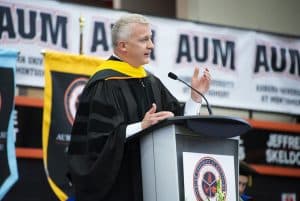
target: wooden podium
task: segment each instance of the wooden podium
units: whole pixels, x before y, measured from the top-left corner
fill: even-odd
[[[215,185],[216,179],[213,172],[217,172],[222,170],[222,164],[215,162],[213,158],[209,157],[204,160],[196,162],[197,166],[191,168],[195,172],[184,170],[184,166],[189,167],[183,163],[185,159],[184,155],[202,155],[225,157],[229,157],[231,160],[224,160],[228,167],[233,167],[223,171],[232,174],[232,178],[226,178],[225,174],[222,183],[225,190],[231,197],[230,201],[238,200],[238,163],[239,165],[238,156],[238,136],[247,132],[251,127],[247,122],[241,119],[235,118],[215,116],[183,116],[168,119],[137,134],[132,137],[140,137],[143,196],[143,201],[188,201],[196,200],[198,201],[210,199],[211,201],[215,200]],[[205,175],[200,172],[205,169],[207,164],[216,170],[210,171],[206,170]],[[184,174],[190,174],[195,179],[186,181]],[[203,196],[200,192],[208,193]],[[186,188],[191,185],[192,190]],[[231,184],[226,186],[226,181]],[[201,184],[201,179],[204,179]],[[190,196],[189,194],[195,194]]]

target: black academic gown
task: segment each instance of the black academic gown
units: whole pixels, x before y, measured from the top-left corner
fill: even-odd
[[[69,150],[69,170],[75,190],[75,201],[142,201],[142,190],[140,160],[139,139],[134,139],[126,142],[126,125],[141,121],[146,113],[151,107],[152,103],[156,103],[157,107],[157,111],[171,111],[176,115],[182,115],[183,109],[178,102],[164,86],[159,79],[150,74],[146,78],[119,79],[105,80],[102,78],[115,74],[120,74],[112,71],[110,72],[98,72],[92,77],[86,86],[81,96],[77,114],[74,122]]]

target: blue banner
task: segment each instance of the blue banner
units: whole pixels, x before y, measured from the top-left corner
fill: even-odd
[[[13,125],[14,121],[13,116],[14,103],[15,83],[15,71],[16,63],[18,55],[18,51],[15,50],[3,49],[0,48],[0,171],[0,200],[2,200],[5,195],[13,185],[17,181],[18,177],[15,146],[15,134]]]

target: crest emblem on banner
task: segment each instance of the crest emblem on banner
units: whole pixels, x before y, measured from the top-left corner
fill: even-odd
[[[210,157],[204,157],[199,160],[196,165],[194,170],[193,179],[193,187],[195,196],[197,200],[198,201],[202,201],[207,200],[208,197],[211,201],[215,200],[217,189],[217,182],[220,178],[221,181],[222,191],[226,193],[227,189],[227,184],[225,175],[223,170],[220,164],[214,158]]]
[[[71,125],[73,125],[74,120],[78,106],[80,96],[88,80],[89,79],[81,77],[76,79],[70,84],[65,92],[64,99],[64,104],[65,110],[68,120]]]

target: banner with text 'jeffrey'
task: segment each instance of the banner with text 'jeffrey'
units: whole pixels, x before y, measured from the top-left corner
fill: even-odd
[[[16,159],[15,148],[15,140],[13,112],[14,106],[15,79],[15,69],[18,51],[14,50],[2,49],[0,47],[0,201],[18,179],[18,175]]]
[[[45,76],[46,83],[45,84],[44,111],[43,116],[43,152],[44,164],[48,181],[52,189],[58,198],[62,201],[64,201],[71,197],[71,189],[68,184],[69,182],[66,176],[67,172],[67,150],[70,139],[70,134],[76,111],[79,97],[90,75],[97,71],[97,67],[101,64],[102,60],[92,57],[55,52],[47,52],[44,54]]]

